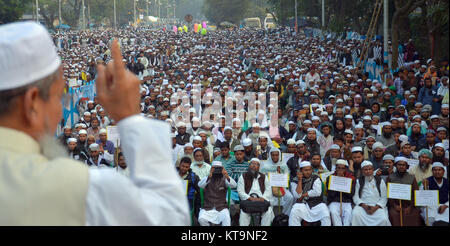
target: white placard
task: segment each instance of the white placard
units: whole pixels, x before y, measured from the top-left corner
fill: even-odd
[[[321,177],[322,182],[325,182],[327,178],[331,175],[332,175],[332,172],[327,172],[319,174],[320,179]]]
[[[282,162],[283,164],[287,164],[287,162],[290,158],[294,157],[295,154],[293,153],[282,153]]]
[[[269,172],[268,175],[269,180],[272,187],[288,187],[289,185],[289,174],[282,174]]]
[[[428,206],[430,207],[439,205],[439,191],[437,190],[415,190],[414,192],[415,202],[415,206]]]
[[[115,148],[119,147],[117,145],[117,143],[118,143],[120,147],[120,137],[119,130],[117,126],[109,126],[106,128],[107,132],[107,140],[113,142]]]
[[[442,140],[444,141],[442,142],[444,146],[444,150],[448,150],[449,148],[449,139],[444,139],[446,140]]]
[[[352,180],[351,178],[341,177],[333,175],[331,175],[329,181],[328,189],[330,190],[347,193],[351,193]]]
[[[407,162],[409,166],[408,170],[413,168],[418,165],[419,165],[419,160],[417,159],[408,159]]]
[[[392,183],[388,183],[387,188],[387,197],[392,199],[407,200],[411,200],[411,185],[403,184]]]
[[[187,197],[188,193],[188,180],[182,180],[183,188],[184,191],[185,189],[185,194]]]
[[[73,87],[78,86],[77,79],[75,78],[71,78],[73,79],[69,79],[69,87]]]

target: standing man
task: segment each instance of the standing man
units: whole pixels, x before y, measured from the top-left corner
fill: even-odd
[[[99,64],[96,84],[99,101],[118,124],[120,134],[122,138],[122,148],[130,166],[130,180],[112,170],[90,169],[78,162],[56,154],[61,151],[54,151],[59,145],[54,141],[53,134],[61,117],[62,109],[61,100],[65,86],[61,63],[49,34],[42,25],[32,22],[20,22],[0,26],[0,101],[0,170],[0,203],[2,207],[0,211],[0,225],[174,225],[185,226],[189,224],[188,204],[175,170],[171,164],[169,136],[169,127],[165,124],[140,117],[139,100],[139,80],[125,69],[117,40],[113,41],[112,50],[113,61],[106,67]],[[146,144],[158,141],[158,145]]]

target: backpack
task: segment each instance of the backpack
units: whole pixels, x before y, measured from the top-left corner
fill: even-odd
[[[283,214],[280,214],[274,217],[272,224],[272,226],[288,226],[289,218],[289,216],[282,213]]]
[[[365,177],[363,176],[362,175],[359,179],[360,188],[359,189],[359,197],[361,197],[363,188],[364,188],[365,182]],[[376,182],[376,186],[380,196],[381,196],[380,183],[381,185],[381,178],[377,176],[374,176]]]

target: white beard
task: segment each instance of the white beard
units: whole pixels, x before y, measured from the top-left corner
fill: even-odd
[[[57,139],[50,134],[46,134],[38,141],[41,150],[41,154],[50,160],[55,160],[53,159],[68,157],[68,155],[67,151],[57,140]]]

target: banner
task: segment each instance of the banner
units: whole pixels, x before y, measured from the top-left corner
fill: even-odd
[[[77,108],[80,100],[82,99],[87,100],[94,100],[96,93],[95,80],[90,82],[85,85],[78,88],[69,88],[65,95],[62,99],[64,125],[73,126],[79,119],[79,113]]]

